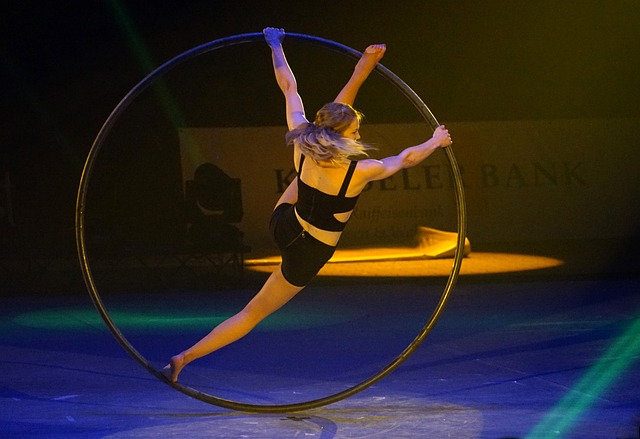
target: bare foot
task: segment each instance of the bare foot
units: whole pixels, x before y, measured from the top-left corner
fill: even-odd
[[[184,357],[182,353],[175,356],[171,357],[170,362],[163,368],[162,373],[167,379],[174,383],[176,383],[178,379],[178,376],[186,364]]]
[[[382,58],[386,50],[386,44],[375,44],[367,47],[363,53],[358,63],[358,68],[365,68],[368,70],[373,70],[375,66]]]

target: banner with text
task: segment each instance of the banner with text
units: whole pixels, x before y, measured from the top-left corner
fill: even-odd
[[[460,122],[447,124],[454,140],[453,148],[463,175],[468,215],[468,236],[472,243],[491,242],[617,238],[636,233],[640,215],[636,207],[640,197],[636,167],[640,157],[640,143],[634,131],[640,121],[636,119],[505,121]],[[272,247],[267,227],[270,214],[281,193],[295,176],[291,148],[284,145],[285,127],[243,127],[239,128],[184,128],[180,130],[180,141],[183,182],[192,179],[195,171],[202,163],[213,163],[231,177],[241,179],[244,216],[238,227],[245,233],[245,241],[256,249]],[[409,245],[420,225],[451,231],[456,231],[456,202],[449,164],[444,153],[438,150],[420,165],[401,172],[386,180],[372,183],[362,196],[342,239],[342,246]],[[378,158],[396,154],[403,149],[428,139],[431,134],[425,124],[363,124],[362,139],[379,148],[371,156]]]

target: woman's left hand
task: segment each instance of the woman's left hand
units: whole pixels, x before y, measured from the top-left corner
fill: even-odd
[[[272,47],[281,45],[283,38],[284,40],[285,32],[283,28],[276,28],[268,27],[262,30],[266,41],[268,45]]]

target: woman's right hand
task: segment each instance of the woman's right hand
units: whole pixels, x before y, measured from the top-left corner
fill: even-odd
[[[432,137],[437,141],[439,145],[445,147],[451,145],[452,141],[451,136],[447,130],[444,125],[440,125],[440,126],[436,128]]]
[[[271,47],[275,47],[280,46],[285,35],[285,31],[281,28],[276,28],[268,27],[262,30],[265,38],[266,43]]]

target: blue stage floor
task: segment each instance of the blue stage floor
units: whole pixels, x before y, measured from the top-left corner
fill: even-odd
[[[583,278],[461,277],[435,329],[404,364],[372,387],[335,404],[298,413],[254,414],[225,410],[185,396],[152,376],[123,351],[98,317],[86,292],[5,296],[1,300],[0,437],[5,438],[316,438],[545,438],[638,438],[640,419],[640,282],[639,278],[603,279]],[[413,278],[384,279],[321,278],[242,341],[187,366],[180,381],[217,397],[258,404],[296,403],[341,391],[377,372],[402,351],[424,325],[442,291],[443,279]],[[251,275],[242,288],[213,291],[183,289],[132,291],[113,289],[102,295],[108,310],[125,337],[146,358],[160,368],[168,358],[207,332],[215,322],[242,306],[255,290],[262,275]]]

